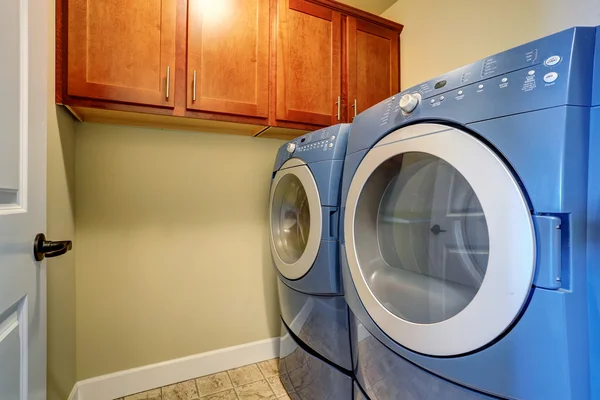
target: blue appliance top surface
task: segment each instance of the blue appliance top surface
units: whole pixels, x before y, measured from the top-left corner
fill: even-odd
[[[338,124],[312,132],[306,134],[291,141],[280,147],[277,153],[273,171],[277,171],[287,161],[292,158],[297,158],[308,164],[321,161],[336,160],[343,160],[345,156],[348,136],[351,124]],[[291,154],[288,150],[288,144],[295,144],[295,149]]]
[[[400,126],[425,120],[444,120],[464,125],[483,120],[563,105],[590,106],[592,102],[592,84],[597,28],[589,27],[577,27],[534,41],[475,62],[408,89],[383,101],[360,114],[354,120],[348,143],[347,154],[369,148],[384,136]],[[422,101],[410,115],[404,115],[399,108],[400,98],[405,94],[419,94]]]

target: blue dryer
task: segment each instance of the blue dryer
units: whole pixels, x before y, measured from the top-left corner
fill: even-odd
[[[339,229],[341,179],[349,129],[349,124],[341,124],[309,133],[282,146],[278,152],[273,171],[270,199],[271,254],[279,276],[278,286],[282,324],[280,367],[283,382],[288,392],[301,399],[333,399],[346,400],[352,397],[351,363],[348,308],[343,295],[339,254]]]
[[[592,97],[590,132],[590,162],[588,196],[588,271],[590,284],[588,289],[589,305],[590,340],[590,370],[592,399],[600,399],[600,351],[600,228],[600,157],[597,151],[600,147],[600,29],[597,28]]]
[[[341,252],[345,296],[350,307],[354,370],[358,383],[370,399],[465,399],[486,398],[582,400],[590,398],[588,286],[594,278],[586,269],[586,231],[599,225],[588,226],[588,165],[595,28],[573,28],[484,59],[411,88],[384,101],[359,115],[352,124],[344,168],[342,190],[343,222]],[[598,153],[600,143],[592,143]]]

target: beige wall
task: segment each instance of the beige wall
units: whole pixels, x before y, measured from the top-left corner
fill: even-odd
[[[372,13],[376,14],[380,14],[392,5],[396,1],[392,0],[337,0],[343,3],[345,3],[349,5],[366,11]]]
[[[47,237],[54,239],[74,239],[75,234],[74,211],[74,176],[75,124],[72,118],[63,108],[54,105],[54,0],[50,0],[48,36],[48,95],[47,164]],[[59,258],[46,260],[47,274],[47,400],[66,400],[76,380],[75,335],[75,255],[71,252]]]
[[[125,127],[83,123],[78,127],[76,145],[77,376],[79,380],[120,370],[277,336],[279,332],[278,307],[274,273],[268,246],[268,197],[271,169],[276,151],[283,141],[233,136]]]
[[[496,1],[464,0],[453,1],[441,0],[423,0],[419,1],[399,0],[381,15],[384,17],[402,23],[405,27],[401,36],[401,85],[404,89],[484,57],[551,33],[577,25],[600,25],[600,0],[518,0]]]

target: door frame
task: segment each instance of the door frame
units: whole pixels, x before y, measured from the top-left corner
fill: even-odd
[[[536,247],[534,227],[527,201],[518,183],[502,160],[489,148],[471,134],[441,124],[418,124],[399,129],[386,137],[367,153],[357,169],[349,188],[346,210],[344,215],[347,259],[352,279],[361,300],[370,316],[383,332],[399,344],[422,354],[438,356],[454,356],[474,351],[490,343],[505,331],[519,315],[528,298],[534,276],[536,260]],[[446,161],[462,174],[478,196],[488,224],[490,248],[487,270],[480,288],[469,304],[460,312],[447,320],[431,324],[419,324],[406,321],[398,317],[381,304],[369,287],[360,267],[355,240],[354,224],[356,212],[362,189],[373,172],[386,160],[405,152],[421,152],[431,154]]]
[[[276,174],[272,182],[269,203],[269,214],[270,244],[272,256],[276,266],[281,274],[286,278],[291,280],[295,280],[300,278],[308,273],[312,267],[317,257],[320,246],[320,241],[323,223],[322,218],[321,203],[318,188],[312,173],[307,165],[302,161],[296,158],[287,161]],[[294,175],[302,184],[307,196],[310,216],[310,228],[306,247],[300,258],[293,263],[287,263],[279,256],[275,242],[273,226],[273,201],[276,190],[281,180],[288,175]]]

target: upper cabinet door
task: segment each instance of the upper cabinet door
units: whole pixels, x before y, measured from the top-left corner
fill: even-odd
[[[348,115],[347,119],[350,123],[354,116],[383,100],[399,92],[399,32],[348,16],[347,25],[347,43],[348,93]]]
[[[174,105],[176,0],[68,0],[68,94],[74,96],[130,103],[171,107]]]
[[[187,104],[189,109],[256,117],[268,117],[269,65],[269,0],[218,0],[211,2],[204,0],[189,0],[188,34],[188,79]]]
[[[277,103],[276,120],[319,125],[330,125],[341,120],[341,104],[337,104],[341,99],[341,14],[328,8],[303,0],[279,0],[277,54]]]

